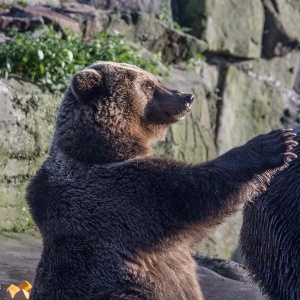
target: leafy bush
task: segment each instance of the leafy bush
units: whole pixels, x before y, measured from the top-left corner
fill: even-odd
[[[51,29],[44,32],[41,36],[36,37],[30,33],[16,33],[10,41],[0,44],[0,76],[7,78],[11,73],[20,75],[25,79],[47,86],[51,90],[64,90],[68,84],[71,77],[74,73],[97,60],[108,61],[123,62],[133,64],[145,69],[156,74],[156,67],[155,63],[144,60],[138,50],[134,47],[128,44],[123,37],[117,36],[108,36],[105,32],[88,39],[82,39],[81,37],[73,35],[64,35]]]
[[[178,23],[174,21],[173,28],[183,32],[186,33],[190,32],[192,29],[188,27],[182,26]]]
[[[157,20],[158,19],[168,26],[172,27],[175,29],[183,32],[186,33],[190,32],[193,29],[186,27],[182,26],[178,23],[172,19],[171,14],[169,10],[168,5],[164,4],[163,3],[160,7],[160,11],[159,14],[156,15]]]

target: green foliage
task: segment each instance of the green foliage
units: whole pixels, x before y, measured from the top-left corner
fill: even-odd
[[[0,9],[10,9],[13,5],[9,3],[8,5],[8,3],[0,2]]]
[[[206,59],[206,58],[203,54],[199,53],[196,57],[192,58],[189,59],[186,63],[185,67],[189,70],[193,70],[197,68],[197,67],[201,65],[201,61],[205,61]]]
[[[14,3],[15,2],[9,3],[5,3],[5,1],[2,1],[0,0],[0,8],[3,9],[9,9],[13,7],[13,6],[17,4],[17,5],[25,7],[29,5],[29,2],[26,0],[19,0]]]
[[[168,6],[166,4],[162,4],[160,7],[160,11],[156,16],[156,18],[163,22],[164,23],[169,26],[170,25],[173,23],[169,10]]]
[[[181,31],[185,33],[189,32],[193,29],[187,27],[181,26],[179,23],[175,22],[173,24],[173,28],[177,30]]]
[[[18,3],[17,4],[21,6],[24,6],[25,7],[29,5],[29,2],[26,0],[20,0],[16,2]]]
[[[7,78],[11,74],[17,74],[30,81],[45,85],[51,90],[56,90],[63,91],[68,84],[70,79],[74,73],[86,66],[98,60],[131,63],[156,74],[156,64],[153,62],[145,61],[136,48],[126,43],[125,38],[118,36],[108,36],[105,32],[88,39],[82,39],[81,37],[73,35],[64,35],[51,29],[44,32],[41,36],[35,37],[30,33],[15,33],[12,39],[6,43],[0,44],[0,76]]]
[[[177,30],[181,31],[185,33],[191,31],[191,28],[186,27],[182,26],[178,23],[172,20],[171,14],[167,5],[166,4],[162,4],[160,8],[160,10],[159,14],[156,15],[157,20],[158,19],[167,25],[172,27]]]

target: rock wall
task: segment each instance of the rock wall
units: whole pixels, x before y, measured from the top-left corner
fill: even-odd
[[[26,188],[28,181],[34,174],[36,170],[41,164],[48,150],[49,144],[51,140],[54,127],[55,118],[61,95],[52,95],[29,83],[22,82],[20,79],[0,80],[0,189],[0,226],[1,230],[6,230],[23,231],[33,226],[24,197]]]
[[[237,58],[258,58],[262,57],[269,58],[276,56],[284,55],[292,49],[299,47],[299,32],[296,25],[299,21],[300,15],[300,2],[297,0],[262,0],[246,1],[236,0],[228,1],[206,0],[172,0],[171,2],[175,21],[184,26],[191,28],[190,33],[200,39],[207,41],[210,51],[229,56],[233,56]]]
[[[187,1],[183,0],[173,1],[173,5],[178,7],[178,15],[176,15],[179,23],[187,27],[191,28],[191,34],[199,38],[207,41],[210,51],[216,51],[221,52],[238,57],[249,57],[254,58],[260,56],[261,46],[261,35],[263,28],[264,20],[264,16],[262,4],[260,0],[248,1],[232,0],[234,1],[197,1],[193,0]]]
[[[299,121],[300,103],[300,74],[299,33],[297,26],[300,20],[300,4],[299,0],[211,1],[191,0],[153,1],[137,1],[77,1],[85,4],[68,3],[55,7],[30,7],[13,9],[0,15],[0,28],[4,31],[9,29],[15,17],[20,24],[27,24],[24,28],[30,29],[37,19],[42,23],[49,20],[63,28],[79,30],[84,36],[104,29],[110,34],[122,34],[130,41],[148,53],[160,54],[163,63],[167,65],[168,76],[162,76],[161,81],[171,87],[195,94],[195,102],[191,116],[171,127],[165,142],[158,144],[155,149],[155,155],[172,157],[192,163],[204,162],[225,152],[231,148],[242,144],[256,135],[279,127],[290,126]],[[52,95],[31,84],[14,79],[0,81],[0,229],[22,231],[33,225],[24,200],[24,192],[28,181],[45,156],[50,142],[57,109],[62,95]],[[236,247],[242,214],[238,213],[220,226],[201,249],[210,254],[226,258],[240,259]],[[172,14],[178,25],[190,28],[189,35],[173,28],[173,21],[164,23]],[[164,8],[165,20],[161,15]],[[92,3],[95,7],[87,6]],[[197,59],[201,53],[201,60]]]

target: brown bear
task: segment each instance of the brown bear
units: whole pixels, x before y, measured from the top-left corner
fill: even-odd
[[[43,241],[43,251],[36,271],[31,300],[111,300],[115,299],[164,300],[197,300],[203,299],[196,275],[196,265],[190,253],[192,245],[207,236],[209,231],[237,209],[238,205],[248,201],[255,195],[265,188],[266,179],[288,164],[294,154],[288,150],[297,143],[292,140],[295,134],[288,130],[279,130],[256,137],[243,146],[234,149],[212,161],[201,165],[188,165],[182,162],[151,157],[151,145],[155,140],[163,139],[169,126],[186,116],[190,111],[194,99],[193,95],[170,89],[162,85],[150,73],[131,65],[108,62],[96,62],[75,75],[65,94],[58,114],[55,131],[49,155],[28,187],[27,199],[34,219],[42,235]]]
[[[274,176],[267,191],[259,197],[253,202],[245,206],[243,223],[240,242],[242,251],[245,257],[245,263],[250,272],[253,277],[254,282],[258,284],[264,294],[268,296],[268,299],[277,300],[300,300],[300,157],[292,161],[289,167]],[[300,155],[300,144],[294,150],[295,155]],[[296,141],[300,142],[300,127],[298,127]]]

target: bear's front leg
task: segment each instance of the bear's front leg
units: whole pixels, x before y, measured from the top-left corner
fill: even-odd
[[[164,194],[159,197],[165,199],[166,215],[171,216],[165,220],[169,226],[173,226],[175,218],[177,224],[189,224],[200,223],[210,227],[219,223],[232,212],[236,211],[240,204],[251,200],[255,196],[266,189],[270,179],[274,174],[288,165],[288,162],[296,156],[293,152],[288,152],[298,143],[293,140],[295,134],[290,130],[277,130],[269,133],[257,136],[242,146],[233,149],[214,160],[205,164],[189,167],[180,165],[162,171],[161,178],[157,180],[157,185],[168,187],[167,189],[157,187],[156,190]]]

